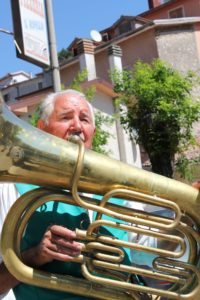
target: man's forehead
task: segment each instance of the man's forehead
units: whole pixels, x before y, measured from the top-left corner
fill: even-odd
[[[61,103],[65,105],[74,105],[76,106],[80,104],[80,103],[84,105],[89,108],[89,106],[86,100],[82,97],[78,95],[69,94],[65,94],[63,95],[58,95],[56,99],[56,103],[58,104],[62,104]]]
[[[88,102],[82,97],[78,95],[68,94],[64,95],[59,95],[57,96],[55,105],[56,107],[56,111],[58,108],[58,110],[62,109],[64,110],[69,109],[73,110],[73,108],[80,108],[80,111],[84,111],[86,113],[91,114],[91,111]]]

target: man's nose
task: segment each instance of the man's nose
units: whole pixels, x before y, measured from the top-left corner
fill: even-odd
[[[81,126],[81,122],[79,118],[78,117],[74,117],[71,124],[71,130],[72,130],[76,132],[80,132],[82,127]]]

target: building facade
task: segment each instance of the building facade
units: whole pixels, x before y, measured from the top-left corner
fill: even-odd
[[[119,70],[126,69],[131,69],[138,60],[142,60],[150,64],[154,58],[159,58],[168,62],[174,67],[182,72],[186,72],[189,70],[199,73],[200,61],[200,5],[199,0],[172,0],[168,1],[154,0],[149,0],[149,10],[137,16],[122,16],[113,24],[109,27],[101,31],[102,41],[98,42],[87,39],[75,38],[68,47],[67,50],[71,53],[71,57],[60,62],[60,75],[62,84],[65,88],[69,87],[77,73],[83,70],[87,70],[87,79],[83,87],[94,85],[96,88],[93,104],[96,110],[100,110],[105,114],[111,116],[115,111],[115,105],[114,103],[116,95],[113,90],[112,82],[110,78],[110,73],[115,67]],[[1,88],[4,98],[7,103],[18,115],[22,115],[27,119],[32,113],[35,107],[41,100],[43,96],[52,90],[52,80],[50,72],[44,72],[33,78],[20,82],[10,84]],[[111,137],[108,146],[112,156],[127,163],[141,165],[138,145],[129,141],[128,137],[117,120],[109,130],[115,138]]]

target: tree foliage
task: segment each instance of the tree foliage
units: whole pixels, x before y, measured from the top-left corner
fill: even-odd
[[[100,153],[105,154],[109,154],[110,152],[110,151],[106,149],[106,147],[108,143],[109,138],[111,137],[111,133],[107,130],[105,126],[109,127],[113,124],[114,120],[113,118],[107,115],[105,115],[100,111],[99,110],[95,112],[95,120],[96,132],[93,141],[93,150]]]
[[[91,86],[86,89],[83,90],[82,86],[81,88],[81,83],[83,83],[86,79],[88,74],[87,70],[82,70],[82,71],[77,73],[69,87],[70,88],[78,91],[84,93],[84,94],[89,102],[92,102],[94,95],[96,91],[96,90],[95,86]]]
[[[197,121],[200,115],[200,107],[198,102],[193,99],[192,94],[192,90],[196,82],[194,73],[188,72],[185,76],[160,59],[156,59],[150,65],[139,60],[135,65],[132,71],[125,70],[121,73],[114,71],[112,77],[115,87],[115,91],[120,94],[118,101],[120,105],[120,119],[122,124],[131,137],[129,138],[135,138],[138,143],[143,146],[149,156],[152,167],[152,171],[170,177],[173,175],[173,166],[174,158],[176,153],[182,153],[192,143],[194,143],[194,138],[192,134],[192,127],[194,122]]]
[[[40,117],[40,105],[38,105],[35,110],[31,116],[31,119],[30,117],[29,122],[31,125],[36,127],[37,125],[37,123]]]
[[[62,48],[58,53],[58,58],[59,62],[63,62],[62,61],[67,59],[73,56],[71,52],[66,49]]]

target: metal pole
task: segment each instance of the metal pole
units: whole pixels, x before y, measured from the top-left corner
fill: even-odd
[[[50,57],[52,72],[53,84],[54,92],[57,92],[61,90],[61,84],[60,79],[59,66],[57,53],[56,38],[55,32],[53,15],[52,2],[51,0],[45,0],[46,4],[47,24],[49,37]]]

